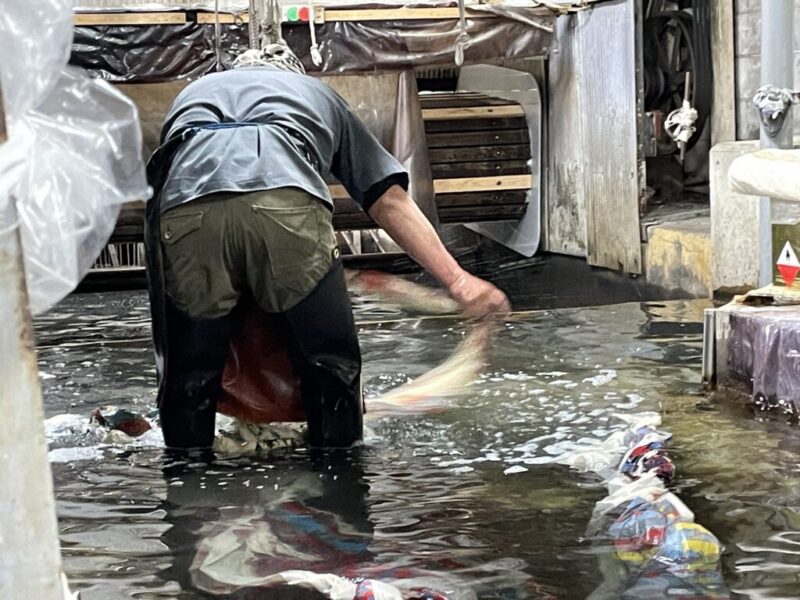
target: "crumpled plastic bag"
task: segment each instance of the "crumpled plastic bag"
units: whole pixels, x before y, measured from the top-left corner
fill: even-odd
[[[634,415],[618,414],[614,416],[628,424],[626,429],[612,433],[608,438],[593,445],[579,448],[555,458],[554,462],[558,464],[564,464],[581,472],[593,472],[606,479],[613,477],[616,473],[625,453],[642,441],[644,435],[654,434],[658,440],[666,441],[670,438],[669,434],[659,432],[654,429],[661,424],[661,417],[656,413],[647,412]]]
[[[634,599],[677,597],[729,598],[719,565],[723,546],[712,533],[694,521],[694,514],[680,499],[665,487],[675,470],[665,451],[665,445],[671,438],[670,434],[657,430],[661,418],[654,413],[635,415],[616,415],[628,423],[628,428],[614,433],[603,442],[565,454],[556,461],[584,471],[592,471],[604,477],[609,495],[596,503],[587,531],[587,536],[611,541],[610,552],[598,555],[598,567],[603,575],[602,583],[587,597],[591,600]]]
[[[91,79],[80,70],[67,67],[72,37],[72,3],[68,0],[33,0],[4,5],[0,18],[0,56],[15,57],[0,65],[0,82],[5,100],[8,141],[0,147],[0,210],[13,201],[20,230],[30,307],[35,314],[47,310],[74,289],[92,265],[111,235],[122,203],[150,197],[141,156],[141,135],[136,108],[128,98],[105,82]]]

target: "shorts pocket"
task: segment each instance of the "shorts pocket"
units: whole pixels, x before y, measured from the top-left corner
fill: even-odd
[[[269,208],[255,205],[251,208],[260,220],[269,255],[270,271],[275,282],[300,293],[308,293],[327,270],[329,263],[326,259],[327,252],[321,236],[317,207],[309,206],[286,208]]]
[[[191,213],[182,211],[175,214],[171,214],[167,213],[161,216],[160,225],[160,229],[161,239],[164,244],[172,245],[201,228],[203,221],[204,211],[191,212]]]

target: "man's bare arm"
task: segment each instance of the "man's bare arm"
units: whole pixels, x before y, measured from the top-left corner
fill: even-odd
[[[510,311],[510,305],[504,293],[493,285],[466,272],[446,249],[430,222],[424,215],[410,196],[401,187],[394,185],[369,208],[369,214],[409,255],[444,286],[450,294],[462,307],[466,313],[472,316],[484,316],[491,313]]]

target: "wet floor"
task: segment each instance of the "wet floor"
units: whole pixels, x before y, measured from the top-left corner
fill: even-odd
[[[594,504],[607,493],[600,480],[547,463],[577,443],[603,439],[623,424],[612,415],[659,411],[672,438],[678,476],[673,486],[701,522],[726,545],[721,568],[731,598],[800,598],[800,431],[782,423],[760,421],[747,411],[712,403],[700,390],[702,301],[668,301],[532,312],[510,322],[495,336],[490,366],[448,410],[436,415],[392,417],[371,423],[369,444],[349,457],[313,457],[301,451],[275,458],[229,460],[184,468],[166,465],[159,448],[70,448],[87,443],[66,432],[50,431],[65,567],[72,584],[88,599],[208,598],[208,583],[197,571],[197,550],[215,545],[222,531],[265,523],[296,551],[260,568],[306,568],[323,572],[429,581],[460,599],[587,598],[604,583],[599,560],[609,547],[585,536]],[[47,415],[86,414],[101,403],[148,409],[154,400],[154,374],[149,343],[148,312],[144,293],[127,292],[73,296],[36,323]],[[368,396],[394,386],[440,363],[466,333],[464,324],[454,319],[418,319],[366,303],[357,309],[365,366],[365,385]],[[677,589],[647,598],[705,598]],[[241,593],[235,598],[293,598],[285,591],[276,596]]]

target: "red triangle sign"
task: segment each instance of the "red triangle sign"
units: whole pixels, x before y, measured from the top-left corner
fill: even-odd
[[[776,265],[787,287],[791,287],[796,279],[800,269],[800,262],[790,242],[787,241],[782,249],[778,259]]]
[[[800,271],[800,267],[782,264],[778,264],[777,267],[787,287],[791,287],[796,279],[798,274]]]

